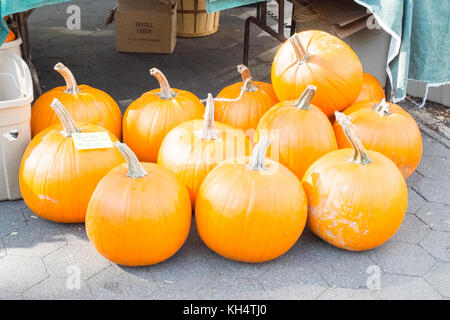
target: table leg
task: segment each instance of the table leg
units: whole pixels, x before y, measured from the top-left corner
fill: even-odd
[[[20,35],[22,39],[22,43],[21,47],[22,57],[29,67],[33,83],[34,93],[34,99],[38,98],[42,93],[42,90],[40,85],[38,76],[37,71],[31,60],[31,52],[29,42],[28,24],[27,23],[29,17],[34,9],[33,9],[26,12],[22,12],[15,14],[15,19],[16,19]]]
[[[285,41],[286,39],[284,36],[284,0],[277,0],[279,7],[279,17],[283,17],[283,20],[280,19],[278,26],[278,32],[273,29],[267,25],[267,2],[262,2],[257,4],[257,12],[256,16],[252,16],[247,18],[245,22],[244,40],[243,57],[243,64],[248,65],[249,54],[250,36],[250,27],[251,23],[253,23],[273,37],[281,42]]]

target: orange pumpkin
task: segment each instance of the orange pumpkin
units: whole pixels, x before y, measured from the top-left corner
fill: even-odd
[[[363,146],[354,133],[349,118],[341,113],[336,112],[337,122],[341,124],[346,135],[353,148],[340,149],[327,154],[315,162],[306,172],[302,182],[308,199],[309,208],[308,219],[308,226],[313,233],[334,246],[353,251],[369,250],[382,244],[390,238],[400,226],[405,214],[407,205],[407,186],[401,173],[392,161],[380,153],[371,150],[365,151]]]
[[[358,111],[358,110],[367,108],[370,109],[374,109],[380,103],[385,103],[385,99],[382,99],[378,100],[364,100],[355,103],[341,112],[345,114],[345,115],[349,115],[354,112]],[[401,112],[409,116],[409,113],[398,105],[395,105],[394,109],[395,108],[396,112]]]
[[[337,149],[336,139],[330,122],[325,114],[318,108],[310,103],[317,89],[313,86],[308,86],[297,101],[283,101],[277,104],[262,117],[257,128],[257,136],[271,135],[272,139],[271,158],[279,161],[288,168],[301,179],[307,169],[312,163],[325,154]]]
[[[118,141],[114,135],[102,127],[87,123],[75,123],[63,105],[55,98],[51,106],[60,119],[61,124],[50,127],[36,135],[26,149],[22,159],[19,178],[22,195],[29,208],[35,213],[43,218],[57,222],[71,223],[84,222],[87,207],[91,196],[97,184],[109,170],[123,162],[119,152],[113,148],[77,150],[74,145],[72,135],[81,132],[85,133],[94,132],[107,132],[112,141]]]
[[[102,255],[114,263],[130,266],[137,266],[152,265],[168,259],[180,249],[188,235],[191,222],[191,206],[187,189],[169,170],[152,163],[140,163],[135,155],[126,145],[117,142],[115,146],[120,150],[129,165],[122,164],[111,170],[99,183],[95,190],[89,203],[86,218],[86,232],[91,243],[98,251]]]
[[[154,68],[149,71],[159,82],[160,89],[155,89],[145,93],[128,107],[124,115],[123,122],[123,138],[125,143],[131,148],[141,161],[152,162],[156,162],[160,146],[167,133],[176,126],[184,122],[195,119],[201,119],[204,111],[204,108],[199,99],[193,94],[187,91],[171,88],[166,78],[160,70]]]
[[[215,105],[215,119],[219,122],[227,124],[244,130],[251,139],[253,135],[253,130],[246,131],[250,129],[255,129],[260,119],[264,114],[267,111],[279,101],[274,92],[271,84],[257,81],[253,81],[251,74],[247,67],[243,65],[239,65],[238,70],[241,74],[243,81],[228,86],[221,90],[217,97],[218,99]],[[244,85],[246,83],[242,97],[236,101],[220,101],[220,99],[233,99],[239,96]]]
[[[16,39],[16,35],[14,33],[10,28],[7,36],[5,40],[5,42],[10,42]]]
[[[350,47],[338,38],[322,31],[303,31],[294,35],[280,47],[274,59],[271,75],[273,87],[277,96],[280,101],[297,99],[310,83],[318,88],[312,103],[318,107],[328,116],[332,116],[335,110],[343,110],[354,102],[361,90],[363,79],[363,71],[362,66],[357,56]]]
[[[204,177],[219,163],[223,160],[236,157],[249,155],[250,149],[250,143],[243,131],[226,124],[219,123],[214,121],[214,102],[211,94],[209,94],[206,104],[206,108],[204,120],[192,120],[179,125],[170,131],[163,141],[160,148],[158,158],[158,163],[174,172],[181,181],[186,184],[190,194],[192,204],[194,205],[197,194]]]
[[[367,104],[372,104],[373,108],[362,108],[349,114],[353,124],[355,133],[360,139],[365,148],[380,152],[392,160],[398,167],[405,178],[406,178],[414,172],[420,161],[422,153],[422,137],[416,122],[406,111],[396,104],[388,103],[383,100],[377,104],[367,102]],[[343,130],[336,122],[334,128],[339,148],[345,148],[350,146]]]
[[[88,122],[105,128],[112,132],[119,140],[121,136],[121,126],[122,116],[120,108],[110,95],[98,89],[85,85],[77,85],[76,81],[71,71],[61,63],[57,63],[54,68],[65,80],[66,86],[57,87],[43,94],[37,99],[32,108],[31,123],[32,135],[34,136],[43,130],[55,124],[59,124],[59,119],[50,106],[51,102],[56,98],[61,101],[75,121]]]
[[[305,226],[307,215],[307,202],[301,183],[291,171],[277,162],[265,158],[266,150],[270,142],[265,135],[256,145],[251,158],[247,157],[225,160],[213,169],[205,178],[200,188],[196,204],[196,224],[201,238],[210,249],[226,258],[239,261],[255,263],[275,259],[291,248],[299,238]]]
[[[360,93],[354,103],[366,100],[373,101],[380,101],[386,98],[385,93],[383,88],[377,79],[372,75],[368,73],[363,73],[363,79],[362,88]]]

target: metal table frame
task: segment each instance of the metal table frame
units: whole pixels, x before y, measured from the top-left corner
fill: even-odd
[[[245,22],[244,44],[243,57],[243,64],[246,65],[248,64],[249,55],[250,37],[250,26],[252,22],[254,24],[266,32],[274,38],[283,43],[286,39],[284,35],[285,23],[284,25],[285,13],[285,0],[275,0],[278,5],[278,23],[277,30],[272,29],[267,23],[267,2],[260,2],[256,4],[256,16],[252,16],[247,18]],[[291,19],[290,34],[292,36],[295,32],[295,23],[294,19]]]

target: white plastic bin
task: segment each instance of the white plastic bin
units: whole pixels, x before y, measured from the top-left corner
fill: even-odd
[[[31,113],[31,103],[33,99],[33,87],[30,72],[28,67],[21,57],[13,53],[0,51],[0,200],[8,200],[20,199],[21,195],[19,185],[19,171],[21,159],[25,150],[31,139],[31,129],[30,125]]]
[[[9,52],[14,53],[20,56],[21,57],[22,56],[21,52],[21,48],[22,40],[19,33],[16,34],[16,39],[12,41],[8,42],[4,42],[0,47],[0,52]]]

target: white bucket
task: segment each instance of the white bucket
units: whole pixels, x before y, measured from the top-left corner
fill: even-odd
[[[4,42],[0,47],[0,52],[9,52],[14,53],[22,57],[21,50],[21,48],[22,40],[19,34],[17,32],[17,37],[15,40],[8,42]]]
[[[31,103],[33,99],[33,86],[30,72],[28,67],[21,57],[13,53],[0,51],[0,200],[8,200],[20,199],[21,195],[19,185],[19,171],[21,159],[25,150],[31,139],[31,129],[30,125],[31,113]]]

